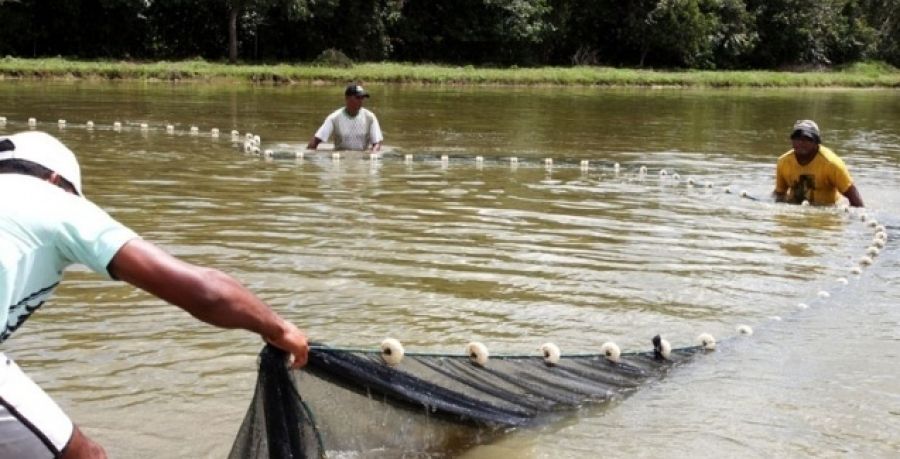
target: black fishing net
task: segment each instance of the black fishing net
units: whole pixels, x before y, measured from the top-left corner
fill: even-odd
[[[463,355],[407,354],[398,365],[388,366],[379,351],[351,350],[312,346],[307,366],[301,370],[289,370],[283,351],[267,346],[260,354],[258,380],[254,396],[231,451],[230,458],[251,458],[451,456],[478,444],[483,444],[512,429],[527,428],[546,423],[586,405],[598,404],[626,396],[648,382],[662,377],[673,367],[705,351],[699,346],[673,350],[664,358],[656,336],[654,351],[622,354],[616,363],[602,354],[563,356],[553,365],[540,356],[492,356],[482,367]]]

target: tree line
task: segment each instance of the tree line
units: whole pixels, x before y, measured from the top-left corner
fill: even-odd
[[[900,67],[900,0],[340,0],[0,0],[0,54],[21,57],[63,56],[84,59],[128,59],[143,60],[200,59],[252,62],[331,62],[337,55],[353,61],[384,61],[489,66],[594,65],[633,67],[714,69],[767,69],[830,66],[865,60],[881,60]]]

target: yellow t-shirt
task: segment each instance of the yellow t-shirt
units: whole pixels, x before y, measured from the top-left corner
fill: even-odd
[[[800,203],[805,200],[814,205],[832,205],[837,202],[841,194],[847,191],[853,183],[850,175],[843,161],[832,151],[826,147],[820,145],[818,153],[811,162],[805,165],[800,165],[797,160],[793,149],[782,155],[777,161],[775,193],[786,193],[786,201],[794,203]]]

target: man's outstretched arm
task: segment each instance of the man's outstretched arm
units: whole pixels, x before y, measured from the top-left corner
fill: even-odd
[[[223,328],[241,328],[258,333],[269,343],[290,353],[293,357],[293,367],[297,368],[306,364],[308,349],[307,336],[295,326],[282,318],[233,277],[215,269],[197,266],[183,261],[167,253],[152,243],[139,239],[133,239],[124,245],[116,254],[108,265],[108,272],[115,277],[131,284],[183,309],[201,321]]]

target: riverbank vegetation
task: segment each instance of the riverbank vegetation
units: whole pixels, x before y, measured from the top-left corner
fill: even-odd
[[[900,62],[900,0],[489,0],[458,0],[451,2],[394,0],[39,0],[0,0],[0,57],[0,77],[184,80],[234,80],[276,83],[361,80],[365,81],[470,84],[549,84],[671,86],[786,86],[897,87]]]
[[[107,60],[178,61],[198,58],[213,62],[313,62],[332,49],[357,62],[404,62],[499,68],[585,66],[714,70],[775,70],[832,67],[873,60],[900,67],[900,0],[455,0],[451,2],[399,0],[81,0],[0,0],[0,56],[37,58],[61,56],[76,60]]]
[[[302,64],[298,65],[280,64],[233,65],[196,60],[171,62],[97,61],[78,61],[59,58],[39,59],[0,58],[0,78],[97,79],[116,80],[187,81],[222,81],[273,84],[311,83],[345,83],[352,81],[391,83],[433,84],[562,85],[728,87],[900,87],[900,71],[884,63],[860,63],[833,70],[807,71],[700,71],[695,70],[667,71],[590,66],[519,68],[490,68],[389,63],[370,63],[345,66]]]

